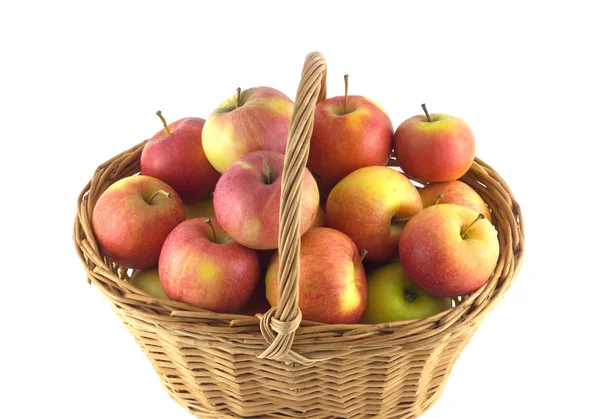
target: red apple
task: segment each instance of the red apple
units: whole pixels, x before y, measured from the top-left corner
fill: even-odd
[[[457,204],[471,209],[482,214],[491,222],[492,220],[490,211],[485,202],[473,188],[466,184],[460,181],[451,181],[447,182],[431,183],[418,191],[420,195],[423,203],[424,208],[435,204],[436,202],[442,204]],[[443,195],[438,200],[439,194]]]
[[[474,135],[470,128],[462,119],[446,114],[428,114],[424,104],[423,105],[426,115],[418,115],[406,120],[399,125],[394,136],[394,152],[399,165],[406,174],[421,180],[431,182],[438,182],[456,180],[466,173],[474,160],[476,147]]]
[[[375,102],[362,96],[347,96],[347,83],[345,96],[334,97],[318,103],[315,110],[314,125],[311,141],[308,167],[318,180],[319,185],[325,194],[338,182],[353,171],[366,166],[384,166],[387,162],[392,151],[393,126],[390,119],[383,109]]]
[[[367,302],[367,285],[365,272],[362,263],[362,258],[356,246],[350,238],[341,232],[328,228],[313,228],[301,237],[300,258],[299,305],[303,319],[332,324],[355,323],[361,318]],[[277,304],[279,283],[278,279],[279,255],[276,254],[270,264],[266,276],[266,295],[269,302],[272,306]]]
[[[284,93],[269,87],[256,87],[242,91],[238,88],[237,93],[228,98],[215,109],[208,118],[203,134],[202,143],[208,159],[215,168],[222,174],[229,165],[252,152],[262,150],[268,150],[285,153],[289,126],[293,109],[293,103]]]
[[[435,296],[442,297],[456,297],[474,291],[485,283],[494,271],[499,255],[499,244],[495,228],[484,216],[470,209],[454,204],[438,204],[424,209],[412,218],[406,225],[399,241],[399,257],[405,272],[414,285]]]
[[[414,185],[401,173],[388,167],[372,166],[359,169],[347,176],[333,188],[328,198],[326,206],[326,220],[327,226],[341,231],[349,236],[360,249],[368,250],[367,261],[388,261],[397,255],[398,238],[406,221],[422,209],[422,203],[418,192]]]
[[[162,181],[149,176],[140,175],[123,178],[112,185],[100,196],[94,208],[92,219],[92,223],[95,236],[103,252],[114,261],[129,268],[140,269],[153,268],[157,266],[160,252],[163,244],[170,232],[181,222],[185,219],[183,203],[173,188]]]
[[[275,249],[278,245],[280,200],[282,176],[284,163],[284,156],[278,152],[270,151],[261,151],[251,153],[229,166],[220,179],[216,186],[213,200],[216,216],[223,228],[238,242],[245,246],[255,249]],[[302,234],[309,229],[316,215],[319,204],[319,197],[317,185],[309,171],[305,169],[301,190],[300,229]]]
[[[157,178],[169,184],[179,195],[185,204],[192,204],[211,195],[220,175],[209,162],[202,147],[202,134],[205,120],[200,118],[184,118],[167,125],[160,111],[156,112],[163,122],[164,128],[147,141],[140,158],[141,170],[143,174]]]
[[[183,302],[216,312],[235,313],[248,302],[259,279],[259,264],[256,252],[237,243],[226,233],[214,218],[205,219],[195,218],[183,222],[169,235],[160,254],[159,267],[159,275],[162,286],[170,299]]]

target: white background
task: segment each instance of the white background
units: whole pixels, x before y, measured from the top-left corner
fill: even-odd
[[[293,98],[305,55],[312,50],[322,51],[329,63],[329,95],[343,94],[343,73],[350,73],[350,93],[372,97],[385,107],[395,126],[420,111],[420,103],[427,102],[430,112],[454,113],[469,123],[477,136],[478,155],[502,174],[522,206],[526,225],[526,257],[520,275],[498,308],[487,319],[459,359],[439,402],[423,417],[427,419],[524,418],[598,418],[598,320],[599,271],[598,184],[599,103],[598,24],[590,2],[565,2],[563,6],[540,2],[503,2],[493,7],[482,2],[412,2],[408,4],[346,1],[298,2],[86,2],[2,2],[0,17],[0,180],[2,291],[0,303],[2,327],[0,350],[2,390],[0,413],[1,418],[53,417],[183,419],[192,417],[169,398],[142,352],[95,288],[88,286],[71,240],[77,196],[98,164],[150,136],[162,127],[154,112],[160,108],[169,121],[188,116],[205,117],[238,86],[272,85]]]

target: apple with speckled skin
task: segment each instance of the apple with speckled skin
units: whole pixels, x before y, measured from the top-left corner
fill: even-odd
[[[330,228],[323,227],[311,229],[301,237],[300,254],[299,307],[302,313],[303,319],[326,323],[338,324],[355,323],[361,318],[367,301],[367,285],[365,272],[362,263],[362,257],[356,246],[348,236]],[[271,306],[277,305],[278,296],[278,285],[279,254],[276,254],[269,265],[266,277],[266,295]]]
[[[156,114],[161,118],[164,128],[148,140],[142,151],[140,162],[142,174],[157,178],[172,186],[185,204],[193,204],[211,195],[221,174],[212,167],[205,154],[202,145],[202,136],[205,119],[191,117],[178,120],[168,125],[159,110]]]
[[[251,153],[234,163],[224,172],[216,186],[213,200],[216,216],[220,223],[233,239],[245,246],[255,249],[274,249],[278,246],[280,198],[284,163],[284,155],[273,151],[260,151]],[[311,226],[317,213],[319,205],[319,196],[317,184],[308,170],[304,168],[304,175],[301,186],[300,228],[301,234],[307,231]]]
[[[446,114],[429,114],[423,103],[424,115],[417,115],[406,120],[399,125],[394,134],[394,152],[399,165],[406,174],[421,180],[429,182],[439,182],[457,180],[467,172],[474,160],[476,148],[475,137],[470,127],[462,119]]]
[[[262,150],[270,150],[285,154],[288,132],[294,103],[283,93],[270,87],[255,87],[245,90],[240,90],[225,100],[211,113],[205,125],[202,140],[203,147],[208,159],[216,170],[222,173],[234,162],[252,152]]]
[[[168,298],[161,285],[157,268],[152,269],[137,270],[134,274],[131,279],[131,284],[137,288],[145,292],[149,295],[158,298]]]
[[[114,183],[100,196],[94,207],[92,218],[92,225],[96,239],[104,254],[114,261],[128,268],[140,269],[153,268],[157,266],[162,245],[169,234],[179,223],[185,220],[183,204],[175,190],[161,180],[148,176],[141,175],[126,177]]]
[[[392,151],[393,127],[391,120],[382,108],[372,100],[362,96],[347,96],[347,82],[345,96],[333,97],[318,103],[315,110],[314,123],[307,166],[315,176],[323,194],[327,193],[338,182],[352,172],[362,167],[379,165],[384,166],[387,162]]]
[[[397,256],[398,240],[403,227],[407,220],[422,209],[422,203],[418,192],[414,185],[401,173],[388,167],[376,166],[370,166],[354,171],[335,186],[328,197],[325,210],[327,226],[338,230],[348,235],[360,249],[368,250],[366,261],[388,261]]]
[[[160,255],[159,266],[159,277],[164,290],[170,299],[186,303],[216,312],[227,313],[234,313],[240,310],[249,300],[259,279],[259,262],[256,252],[237,243],[226,233],[215,218],[202,219],[194,218],[183,222],[167,237]]]
[[[399,263],[393,263],[382,266],[368,275],[368,295],[367,304],[362,318],[361,323],[373,324],[415,319],[428,317],[450,308],[453,304],[451,299],[432,296],[412,284]]]
[[[423,204],[424,208],[435,204],[436,202],[440,204],[457,204],[471,209],[484,215],[488,221],[492,221],[491,215],[490,211],[485,202],[477,192],[467,184],[460,181],[451,181],[445,182],[431,183],[420,189],[419,191]],[[439,194],[443,195],[438,200]]]
[[[399,240],[399,258],[406,274],[416,286],[435,296],[442,297],[455,297],[470,293],[484,284],[494,271],[499,257],[499,242],[495,228],[484,216],[468,208],[454,204],[438,204],[424,209],[407,222]]]

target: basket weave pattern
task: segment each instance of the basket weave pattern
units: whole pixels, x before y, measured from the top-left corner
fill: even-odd
[[[286,153],[280,214],[280,273],[279,305],[260,318],[231,314],[218,314],[178,302],[150,297],[131,285],[129,271],[107,259],[98,248],[91,226],[94,204],[105,189],[120,179],[140,172],[139,160],[145,141],[100,165],[79,196],[74,231],[76,250],[85,268],[88,280],[102,291],[151,362],[163,385],[173,399],[199,418],[236,418],[240,417],[281,418],[299,417],[322,418],[343,417],[415,418],[430,407],[439,397],[453,365],[463,349],[486,316],[502,298],[520,268],[524,246],[523,225],[521,211],[508,186],[492,168],[477,158],[469,171],[461,180],[473,187],[487,203],[492,213],[500,244],[500,255],[496,270],[490,280],[476,292],[456,300],[456,307],[429,318],[375,325],[328,325],[302,320],[298,306],[299,216],[299,184],[308,154],[315,104],[325,98],[326,67],[324,58],[318,52],[307,56],[296,98]]]

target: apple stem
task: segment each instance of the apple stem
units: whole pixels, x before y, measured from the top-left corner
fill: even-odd
[[[159,194],[161,194],[165,196],[170,199],[174,198],[173,197],[173,194],[163,190],[158,190],[154,192],[148,200],[148,204],[149,202],[150,204],[154,197],[155,197]]]
[[[216,232],[212,223],[210,219],[211,218],[207,218],[203,221],[210,227],[213,237],[213,242],[217,243],[216,242]]]
[[[271,172],[270,168],[267,163],[266,160],[263,160],[263,164],[266,174],[266,184],[270,184],[272,183],[271,176]]]
[[[163,124],[164,128],[168,134],[171,134],[171,132],[165,119],[162,115],[162,113],[159,109],[157,112],[156,110],[156,115],[160,118]]]
[[[363,262],[363,261],[368,253],[368,251],[364,249],[363,249],[360,254],[360,256],[356,263],[353,265],[356,267]]]
[[[482,213],[478,214],[476,219],[470,224],[466,227],[461,234],[462,239],[465,239],[469,229],[478,221],[481,219],[485,218],[485,217]]]
[[[344,76],[345,89],[344,104],[344,114],[348,113],[347,112],[347,107],[348,89],[348,80],[349,76],[350,75],[346,74]]]
[[[236,107],[237,109],[240,105],[241,97],[241,89],[239,86],[236,90],[237,94],[237,100]]]
[[[444,196],[444,194],[443,193],[439,193],[437,196],[437,197],[433,205],[438,205],[440,201]]]
[[[426,107],[426,105],[424,102],[421,106],[425,113],[427,118],[428,122],[431,122],[431,120],[430,116]]]

